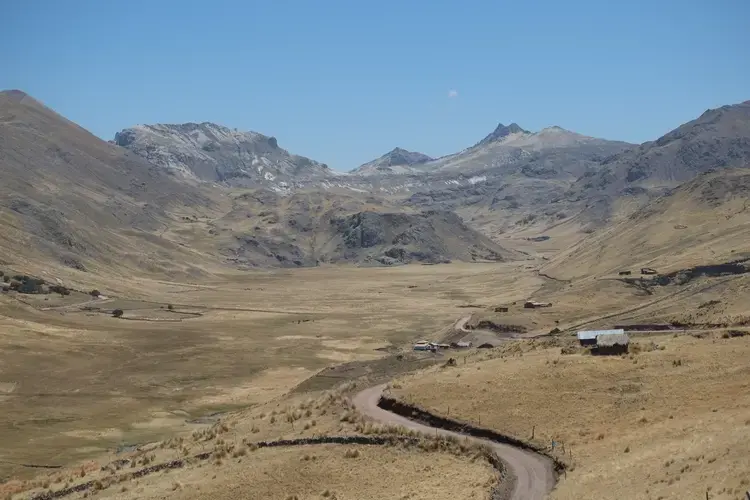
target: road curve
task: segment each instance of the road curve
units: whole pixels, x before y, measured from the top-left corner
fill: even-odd
[[[506,444],[470,437],[472,439],[483,442],[492,447],[495,453],[506,463],[509,473],[513,474],[515,480],[514,487],[510,496],[510,500],[543,500],[555,485],[555,476],[552,463],[547,457]],[[463,435],[450,431],[435,428],[416,422],[377,407],[379,400],[387,384],[383,384],[362,391],[354,397],[353,402],[359,412],[377,421],[387,424],[399,425],[417,431],[464,437]]]

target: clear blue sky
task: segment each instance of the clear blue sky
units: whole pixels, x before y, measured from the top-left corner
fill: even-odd
[[[130,0],[126,2],[95,0],[5,1],[0,10],[4,19],[0,33],[0,89],[20,88],[104,139],[111,139],[116,131],[138,123],[208,121],[276,136],[281,147],[326,163],[338,170],[349,170],[398,146],[436,156],[457,151],[478,141],[499,123],[516,122],[530,130],[556,125],[590,135],[638,142],[653,139],[710,108],[750,99],[750,0],[619,0],[456,1],[426,0],[210,0]]]

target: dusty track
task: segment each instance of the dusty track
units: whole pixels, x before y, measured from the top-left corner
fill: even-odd
[[[555,475],[552,463],[549,459],[538,454],[520,449],[510,445],[476,439],[487,443],[507,465],[508,470],[513,476],[513,489],[509,496],[510,500],[540,500],[545,498],[555,485]],[[365,390],[357,394],[353,401],[356,408],[363,414],[383,423],[399,425],[422,432],[436,433],[446,435],[461,436],[454,432],[427,426],[413,421],[382,409],[377,404],[386,386],[382,384]]]

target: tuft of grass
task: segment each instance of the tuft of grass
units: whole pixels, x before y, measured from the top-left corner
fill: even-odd
[[[356,458],[360,457],[360,453],[358,449],[347,449],[344,455],[345,458]]]

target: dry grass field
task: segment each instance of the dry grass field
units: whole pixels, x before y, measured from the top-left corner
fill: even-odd
[[[259,499],[340,499],[372,500],[386,498],[418,500],[465,498],[480,500],[489,499],[489,491],[496,480],[494,469],[484,461],[473,461],[444,452],[425,452],[394,447],[330,445],[316,445],[284,448],[259,449],[238,457],[196,464],[183,468],[159,472],[140,478],[114,482],[101,481],[101,489],[95,490],[96,498],[127,499]],[[76,499],[92,496],[93,492],[71,494],[67,498]]]
[[[393,393],[424,408],[525,439],[551,446],[553,439],[573,464],[552,495],[555,499],[613,499],[704,498],[707,490],[711,499],[739,499],[750,486],[750,446],[745,439],[750,428],[749,336],[732,338],[719,331],[697,338],[691,335],[636,338],[629,356],[603,357],[580,353],[562,354],[562,345],[575,346],[572,340],[547,339],[517,342],[469,357],[467,363],[454,368],[435,368],[399,379],[393,386]]]
[[[83,498],[94,495],[116,498],[235,498],[251,499],[258,498],[380,498],[391,495],[401,498],[486,498],[499,479],[497,472],[486,459],[482,448],[468,442],[445,440],[429,435],[408,434],[403,431],[369,422],[355,411],[345,392],[357,388],[351,382],[336,390],[310,395],[292,395],[248,409],[225,413],[219,418],[206,418],[190,432],[177,433],[170,439],[147,444],[38,476],[33,480],[8,482],[0,486],[0,496],[10,499],[60,492],[88,484],[84,490],[64,493],[67,498]],[[387,439],[386,444],[310,444],[269,448],[258,447],[255,443],[285,439],[315,438],[322,436],[361,436]],[[154,466],[162,468],[143,474],[147,469]],[[160,467],[179,461],[177,467]]]
[[[462,264],[441,266],[411,266],[395,268],[327,268],[234,274],[190,285],[139,279],[117,282],[91,282],[108,298],[95,301],[83,293],[61,299],[52,296],[0,295],[0,397],[3,409],[0,428],[0,475],[26,477],[36,472],[13,464],[63,465],[107,453],[119,445],[160,440],[165,434],[193,431],[188,421],[214,412],[259,405],[279,398],[322,369],[346,362],[363,362],[387,356],[381,348],[401,346],[421,337],[430,337],[448,325],[466,310],[459,306],[480,301],[490,303],[520,299],[539,286],[539,278],[516,279],[512,264]],[[109,312],[116,307],[124,310],[123,319],[112,318]],[[348,376],[330,378],[331,386]],[[75,306],[76,301],[87,304],[85,310]]]

